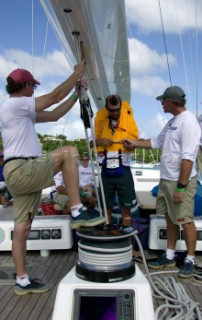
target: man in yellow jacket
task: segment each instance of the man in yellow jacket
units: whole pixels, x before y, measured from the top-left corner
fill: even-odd
[[[138,138],[138,129],[135,121],[133,117],[133,111],[127,101],[122,102],[120,97],[114,94],[107,97],[105,107],[98,111],[95,118],[95,140],[100,164],[102,164],[102,170],[101,174],[108,216],[108,223],[111,224],[112,214],[112,209],[114,204],[115,195],[117,192],[122,214],[122,225],[131,226],[131,212],[136,210],[137,206],[136,193],[135,195],[134,183],[130,167],[131,153],[126,151],[123,147],[122,142],[126,137],[130,137],[130,139],[135,140]],[[91,141],[89,146],[93,147],[93,141]]]

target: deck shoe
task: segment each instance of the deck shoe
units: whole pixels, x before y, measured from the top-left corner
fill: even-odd
[[[197,272],[195,271],[194,275],[193,273],[194,279],[194,281],[198,283],[202,284],[202,272]]]
[[[195,270],[193,276],[194,277],[194,281],[199,283],[202,284],[202,266],[200,265],[201,266],[197,265],[196,265],[194,266]]]
[[[188,278],[192,276],[194,272],[194,264],[192,263],[193,262],[187,259],[185,259],[185,261],[183,265],[180,269],[179,273],[177,275],[178,277],[183,278]]]
[[[160,258],[153,262],[150,262],[148,265],[148,267],[153,269],[170,268],[175,267],[176,264],[175,259],[173,259],[171,260],[166,257],[166,253],[164,253]]]
[[[89,211],[84,207],[83,207],[79,209],[80,214],[76,217],[71,216],[70,220],[71,226],[72,229],[76,229],[82,227],[91,227],[105,223],[105,218],[100,216],[100,213],[96,210],[94,209]]]
[[[46,285],[41,282],[41,280],[37,279],[30,279],[30,284],[29,284],[26,286],[21,286],[20,284],[16,283],[15,292],[17,295],[21,295],[21,296],[32,293],[43,293],[49,290],[50,288]]]
[[[3,205],[3,208],[7,208],[9,204],[6,200]]]

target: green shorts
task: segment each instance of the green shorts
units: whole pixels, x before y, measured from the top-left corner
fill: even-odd
[[[63,208],[61,209],[65,209],[67,204],[69,201],[69,197],[67,195],[58,193],[59,192],[55,192],[53,195],[53,197],[54,203],[59,205]]]
[[[18,159],[7,162],[4,167],[4,176],[6,184],[9,190],[13,197],[13,201],[14,221],[17,224],[27,220],[30,217],[32,220],[37,211],[40,201],[42,189],[46,188],[50,186],[54,185],[54,181],[53,164],[51,154],[47,154],[42,156],[35,159]]]
[[[184,195],[183,202],[177,204],[173,202],[173,194],[176,188],[177,183],[176,181],[172,181],[161,179],[160,181],[156,205],[157,214],[164,214],[168,213],[169,216],[173,224],[177,225],[181,225],[186,223],[193,222],[194,218],[194,196],[196,192],[197,178],[193,177],[194,178],[190,179],[185,190]]]
[[[117,194],[119,199],[119,203],[122,209],[123,208],[127,208],[132,209],[137,207],[137,203],[135,191],[134,186],[134,182],[130,168],[130,167],[125,166],[124,169],[124,173],[122,176],[112,177],[107,177],[102,174],[102,176],[101,174],[102,180],[105,198],[106,203],[106,207],[110,209],[114,207],[115,195]],[[99,198],[102,199],[102,197]]]

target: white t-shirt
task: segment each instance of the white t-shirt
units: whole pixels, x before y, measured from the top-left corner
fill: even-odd
[[[81,165],[83,164],[80,164],[78,168],[79,176],[79,187],[84,187],[82,186],[93,184],[93,176],[92,167],[90,165],[86,168]]]
[[[168,122],[156,139],[151,139],[152,149],[161,148],[162,150],[160,173],[161,178],[168,180],[177,181],[179,177],[180,173],[181,163],[182,159],[186,159],[190,160],[194,163],[190,177],[190,178],[196,175],[196,158],[200,141],[201,134],[201,130],[198,122],[196,118],[190,111],[187,110],[169,120]]]
[[[2,136],[4,148],[4,160],[15,157],[34,157],[41,156],[42,152],[38,137],[35,128],[36,117],[35,106],[35,101],[34,97],[16,97],[10,98],[1,106],[0,120],[2,128]]]
[[[55,184],[55,188],[59,186],[61,186],[65,187],[65,186],[63,178],[62,171],[59,171],[54,177]]]

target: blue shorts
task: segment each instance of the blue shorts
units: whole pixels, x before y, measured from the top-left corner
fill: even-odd
[[[113,208],[114,204],[115,196],[117,194],[119,199],[119,203],[122,209],[123,208],[127,208],[131,209],[135,207],[137,207],[137,203],[133,177],[129,166],[125,166],[124,169],[124,174],[121,176],[111,177],[107,177],[102,174],[101,174],[103,186],[105,197],[106,205],[107,209]],[[99,198],[102,199],[102,197]]]

